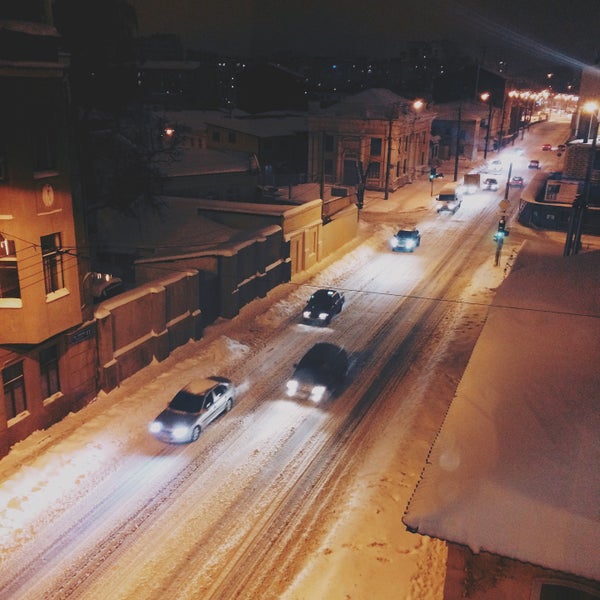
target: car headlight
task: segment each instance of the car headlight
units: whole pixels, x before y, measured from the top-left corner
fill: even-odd
[[[390,243],[392,247],[397,247],[398,245],[398,241],[395,237],[390,240]]]
[[[409,249],[411,249],[415,247],[416,243],[414,240],[411,239],[406,241],[406,247]]]
[[[189,436],[189,428],[186,426],[178,426],[173,429],[173,437],[177,439],[183,439]]]
[[[162,429],[162,425],[160,422],[154,421],[149,424],[149,431],[152,433],[157,433],[161,431]]]
[[[320,312],[318,318],[321,320],[326,320],[328,317],[328,313],[324,312]]]
[[[324,386],[320,385],[318,386],[314,386],[311,391],[310,399],[315,402],[319,402],[323,397],[325,393],[327,388]]]
[[[289,380],[286,385],[286,389],[287,395],[291,396],[295,395],[298,389],[299,385],[297,380]]]
[[[307,319],[309,319],[311,316],[311,311],[307,310],[306,309],[303,313],[303,317]]]

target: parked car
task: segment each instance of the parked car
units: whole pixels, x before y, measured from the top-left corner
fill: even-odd
[[[420,232],[416,229],[401,229],[391,238],[391,247],[393,251],[406,251],[413,252],[415,248],[420,246],[421,240]]]
[[[530,160],[529,163],[528,168],[531,169],[539,169],[540,167],[540,161],[538,160]]]
[[[543,144],[542,147],[542,151],[551,151],[552,149],[552,145],[550,144]]]
[[[499,189],[499,185],[497,180],[493,178],[486,178],[483,183],[483,190],[490,191],[496,191]]]
[[[196,441],[203,429],[221,414],[229,412],[233,407],[235,396],[235,387],[229,379],[219,376],[213,376],[193,380],[176,394],[165,409],[149,424],[149,431],[160,441],[175,443]]]
[[[347,353],[340,347],[334,344],[321,342],[310,348],[298,363],[294,365],[294,373],[286,385],[286,393],[288,397],[303,399],[308,399],[316,403],[328,398],[335,394],[343,385],[349,364]]]
[[[523,177],[519,176],[515,176],[511,178],[510,183],[509,182],[510,187],[516,187],[523,188],[524,186],[524,181]]]
[[[125,287],[122,279],[113,275],[108,273],[93,272],[90,273],[91,279],[91,291],[94,304],[110,298],[111,298],[125,291]]]
[[[319,289],[312,294],[307,302],[302,314],[303,319],[306,323],[324,325],[329,324],[334,315],[340,313],[343,307],[345,300],[344,294],[338,291],[331,289]]]

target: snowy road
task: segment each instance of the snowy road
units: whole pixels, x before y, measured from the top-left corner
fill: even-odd
[[[104,599],[283,598],[335,522],[350,485],[355,481],[377,439],[395,422],[394,444],[405,451],[408,476],[402,485],[408,489],[418,476],[412,465],[421,462],[440,424],[469,352],[469,345],[448,356],[456,322],[468,322],[474,340],[484,318],[486,306],[471,288],[479,270],[491,261],[491,229],[497,217],[497,199],[482,195],[468,198],[456,215],[437,216],[426,199],[421,210],[409,213],[361,214],[361,242],[307,280],[288,284],[243,309],[239,317],[210,326],[203,339],[179,349],[163,363],[153,365],[46,432],[37,432],[1,462],[3,514],[0,542],[0,597],[21,600],[71,598]],[[224,374],[238,383],[240,394],[234,410],[211,425],[194,444],[168,447],[147,434],[147,424],[192,375]],[[344,347],[352,357],[349,380],[341,395],[321,407],[286,399],[282,390],[295,362],[315,341],[330,341]],[[336,287],[346,294],[345,310],[325,329],[300,325],[297,315],[315,287]],[[399,223],[417,219],[424,242],[413,254],[392,253],[387,242]],[[426,390],[447,379],[441,401],[432,402]]]

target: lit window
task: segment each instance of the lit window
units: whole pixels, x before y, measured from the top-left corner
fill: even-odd
[[[18,274],[17,261],[14,241],[0,238],[3,241],[0,241],[0,298],[20,298],[20,288]]]
[[[60,233],[56,233],[41,237],[42,255],[46,293],[49,294],[63,288],[64,284],[62,254],[60,253],[61,243]]]
[[[42,397],[47,398],[60,391],[60,387],[58,363],[58,347],[54,345],[40,351],[39,358],[41,381]]]
[[[25,391],[25,387],[23,371],[23,363],[19,362],[3,369],[2,372],[5,406],[7,419],[11,419],[15,417],[19,414],[27,410]]]

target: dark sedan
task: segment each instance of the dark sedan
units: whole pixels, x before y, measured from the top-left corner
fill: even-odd
[[[308,399],[316,403],[330,398],[342,388],[349,365],[348,355],[344,349],[333,344],[320,342],[314,345],[302,358],[298,363],[294,365],[295,369],[291,379],[286,383],[286,393],[289,398]]]
[[[302,313],[303,321],[310,324],[326,325],[330,323],[332,318],[342,310],[345,300],[343,293],[332,289],[319,289],[311,295]]]
[[[416,229],[400,229],[394,236],[391,241],[391,246],[393,251],[406,251],[413,252],[415,248],[420,246],[421,240],[420,232]]]

